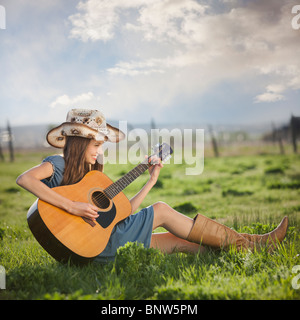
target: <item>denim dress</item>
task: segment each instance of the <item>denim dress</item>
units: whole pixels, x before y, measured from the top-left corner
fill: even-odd
[[[143,244],[145,248],[149,248],[151,240],[154,214],[153,207],[151,206],[143,209],[137,213],[131,215],[119,223],[114,227],[106,248],[96,257],[94,261],[101,262],[105,262],[114,260],[118,248],[125,245],[128,242],[138,242]],[[65,164],[64,158],[59,155],[49,156],[42,161],[52,163],[53,169],[53,173],[51,177],[41,180],[44,183],[51,188],[59,186],[62,181],[64,172]]]

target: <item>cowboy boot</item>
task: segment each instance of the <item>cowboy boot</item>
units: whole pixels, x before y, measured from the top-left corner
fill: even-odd
[[[281,243],[285,237],[287,231],[288,225],[288,218],[289,217],[285,216],[277,227],[277,228],[270,232],[265,234],[259,235],[261,234],[254,234],[240,233],[240,235],[247,239],[249,241],[260,244],[276,244],[277,242]]]
[[[256,246],[254,242],[250,241],[241,235],[237,232],[226,226],[218,222],[200,214],[197,214],[194,219],[194,224],[187,238],[188,241],[206,245],[210,246],[214,248],[223,248],[225,249],[232,245],[236,247],[238,251],[242,249],[250,249],[252,252]]]

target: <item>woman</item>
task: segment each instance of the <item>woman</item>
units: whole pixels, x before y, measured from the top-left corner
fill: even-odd
[[[103,166],[97,162],[97,158],[102,156],[102,144],[106,141],[117,143],[126,137],[120,130],[107,124],[103,114],[96,110],[72,109],[67,116],[66,122],[48,132],[47,140],[50,145],[59,148],[63,148],[63,157],[58,155],[48,157],[39,165],[25,172],[17,178],[17,184],[31,192],[39,198],[74,215],[95,220],[98,216],[98,208],[92,204],[72,201],[56,193],[52,188],[61,185],[67,185],[76,183],[81,180],[89,170],[102,170]],[[96,258],[101,261],[114,259],[117,249],[129,241],[137,241],[143,243],[145,247],[155,247],[166,253],[171,253],[175,251],[196,253],[205,249],[201,244],[216,248],[226,248],[232,244],[239,250],[243,248],[253,250],[263,244],[267,244],[272,247],[283,240],[287,230],[288,220],[285,216],[276,229],[268,234],[258,235],[241,234],[221,224],[202,215],[198,214],[192,219],[178,212],[163,202],[158,202],[144,209],[136,214],[132,214],[127,218],[115,226],[105,250]],[[159,159],[153,157],[152,161],[153,165],[149,168],[150,178],[144,186],[130,201],[133,213],[138,209],[144,199],[157,181],[160,171],[163,166]],[[163,227],[169,232],[151,234],[158,227]]]

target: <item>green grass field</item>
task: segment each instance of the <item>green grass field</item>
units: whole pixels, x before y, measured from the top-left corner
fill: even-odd
[[[185,165],[165,165],[162,171],[157,185],[144,201],[143,207],[158,201],[164,201],[185,214],[192,217],[198,212],[217,220],[241,232],[256,233],[268,232],[276,226],[284,215],[289,216],[290,227],[286,238],[278,250],[270,254],[264,250],[254,253],[231,250],[194,255],[178,253],[165,255],[156,250],[143,248],[136,244],[127,244],[124,248],[120,248],[115,261],[104,265],[95,263],[85,267],[80,267],[59,264],[41,248],[32,235],[27,225],[26,214],[35,197],[16,185],[15,180],[18,175],[39,162],[48,154],[32,153],[17,154],[15,163],[0,162],[0,264],[6,269],[6,290],[0,290],[0,299],[244,299],[300,299],[300,292],[297,288],[300,284],[299,273],[293,273],[293,267],[300,265],[300,234],[299,230],[300,198],[300,156],[291,154],[279,155],[274,152],[270,153],[215,158],[206,156],[204,172],[198,176],[185,176]],[[131,169],[133,165],[108,165],[105,169],[105,173],[115,180]],[[149,174],[145,173],[124,191],[129,198],[138,191],[148,178]]]

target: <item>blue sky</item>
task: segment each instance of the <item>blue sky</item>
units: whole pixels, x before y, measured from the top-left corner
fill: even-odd
[[[0,0],[0,4],[5,10],[6,29],[0,29],[0,107],[2,112],[0,127],[5,126],[8,119],[12,125],[55,123],[64,122],[67,111],[72,107],[95,108],[102,110],[108,119],[127,120],[133,123],[148,123],[152,117],[158,123],[188,123],[235,124],[281,123],[289,120],[291,114],[300,116],[300,29],[293,29],[291,22],[295,15],[291,11],[298,1],[268,0],[242,1],[238,0],[64,0]]]

